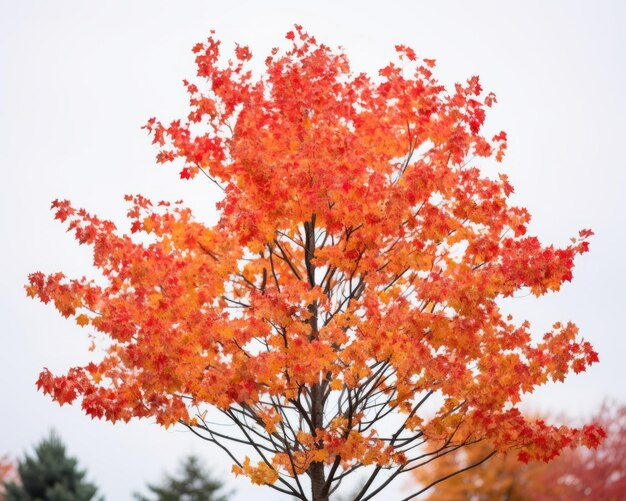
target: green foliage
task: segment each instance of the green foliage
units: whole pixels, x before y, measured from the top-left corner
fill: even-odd
[[[193,456],[189,456],[183,462],[180,468],[180,474],[177,478],[167,475],[161,485],[157,486],[148,484],[148,488],[155,497],[151,499],[140,494],[135,494],[135,498],[139,501],[226,501],[227,498],[222,494],[217,493],[223,488],[223,483],[216,479],[212,478],[211,474],[202,467],[197,457]]]
[[[10,482],[6,484],[5,501],[91,501],[95,496],[98,488],[93,484],[85,481],[86,472],[77,468],[77,459],[66,456],[66,448],[57,435],[52,431],[49,437],[41,441],[35,448],[33,456],[26,455],[18,464],[19,483]]]

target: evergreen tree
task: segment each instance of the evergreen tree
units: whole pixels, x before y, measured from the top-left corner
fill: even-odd
[[[35,452],[33,456],[26,455],[18,464],[19,483],[6,483],[5,501],[91,501],[95,496],[98,488],[93,484],[85,481],[86,472],[77,468],[77,459],[66,456],[66,448],[56,433],[51,432],[49,437],[40,442],[35,448]]]
[[[212,475],[202,467],[197,457],[192,455],[185,459],[182,464],[180,470],[180,474],[177,478],[167,475],[161,485],[157,486],[148,484],[148,488],[155,497],[151,499],[140,494],[135,494],[135,498],[139,501],[226,501],[227,497],[217,492],[223,488],[223,483],[212,477]]]

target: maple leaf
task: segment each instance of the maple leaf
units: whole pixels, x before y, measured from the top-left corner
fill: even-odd
[[[81,314],[76,317],[76,323],[81,326],[84,326],[89,324],[90,320],[88,316],[84,314]]]
[[[193,176],[193,172],[191,168],[187,167],[184,167],[180,172],[180,178],[183,179],[191,179]]]

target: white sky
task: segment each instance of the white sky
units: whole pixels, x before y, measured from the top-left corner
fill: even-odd
[[[126,501],[148,481],[157,481],[164,470],[171,471],[186,452],[200,453],[238,491],[234,499],[274,499],[272,491],[226,477],[231,465],[215,448],[179,430],[166,431],[148,422],[112,425],[85,418],[78,408],[61,407],[36,392],[34,382],[44,365],[57,372],[88,360],[86,332],[60,317],[53,308],[27,299],[22,288],[30,271],[61,271],[76,275],[89,274],[90,256],[52,219],[48,204],[55,198],[66,198],[104,217],[122,220],[124,193],[141,193],[154,199],[186,199],[200,217],[213,218],[212,191],[208,183],[179,181],[176,169],[154,165],[154,150],[140,126],[153,114],[165,120],[184,115],[186,96],[180,80],[194,75],[191,47],[215,28],[227,49],[235,41],[249,44],[261,61],[297,22],[324,43],[344,46],[355,70],[373,72],[390,60],[395,43],[408,44],[421,56],[438,59],[438,77],[447,84],[479,73],[485,89],[494,91],[500,99],[487,124],[510,133],[509,151],[504,167],[516,189],[515,203],[528,207],[534,217],[531,229],[547,243],[561,244],[583,227],[595,230],[590,252],[577,261],[574,281],[557,294],[538,300],[520,297],[509,304],[519,317],[532,320],[538,334],[556,320],[574,320],[600,353],[601,364],[563,384],[544,389],[529,402],[532,408],[581,415],[591,412],[605,396],[626,400],[623,372],[626,343],[623,324],[626,272],[624,261],[626,164],[623,152],[626,111],[626,2],[514,1],[258,2],[165,1],[159,0],[88,2],[83,0],[31,1],[0,0],[0,146],[1,188],[0,371],[0,452],[20,456],[54,426],[109,500]]]

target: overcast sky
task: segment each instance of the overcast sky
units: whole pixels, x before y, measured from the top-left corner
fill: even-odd
[[[261,61],[297,22],[326,44],[343,46],[355,70],[374,72],[391,59],[395,43],[410,45],[420,56],[438,59],[437,75],[446,85],[478,73],[486,90],[495,91],[500,102],[488,118],[488,126],[509,132],[509,152],[503,167],[515,187],[514,203],[526,206],[534,216],[531,230],[546,243],[563,244],[583,227],[595,230],[590,252],[578,259],[573,282],[543,299],[518,298],[505,305],[521,318],[529,318],[538,333],[556,321],[573,320],[599,352],[601,362],[586,372],[529,398],[528,407],[577,416],[591,413],[605,396],[626,401],[624,370],[626,339],[624,328],[626,216],[625,204],[626,170],[624,155],[626,104],[626,2],[618,1],[455,1],[316,2],[112,1],[1,1],[0,20],[0,224],[2,273],[0,277],[0,452],[19,457],[54,426],[110,501],[126,501],[148,481],[155,481],[189,451],[199,454],[238,491],[234,499],[273,499],[273,492],[227,476],[231,463],[210,446],[180,430],[164,430],[149,422],[112,425],[84,417],[78,407],[60,407],[35,391],[34,381],[43,366],[59,372],[89,360],[85,331],[62,318],[54,309],[26,298],[22,287],[30,271],[64,271],[70,275],[90,274],[90,256],[52,219],[48,204],[55,198],[66,198],[102,216],[120,221],[125,211],[124,193],[141,193],[154,199],[184,199],[206,221],[214,218],[212,189],[208,183],[179,181],[176,169],[154,165],[154,150],[141,127],[151,115],[165,120],[183,115],[187,99],[180,80],[195,75],[191,48],[214,28],[227,49],[236,41],[248,44]]]

